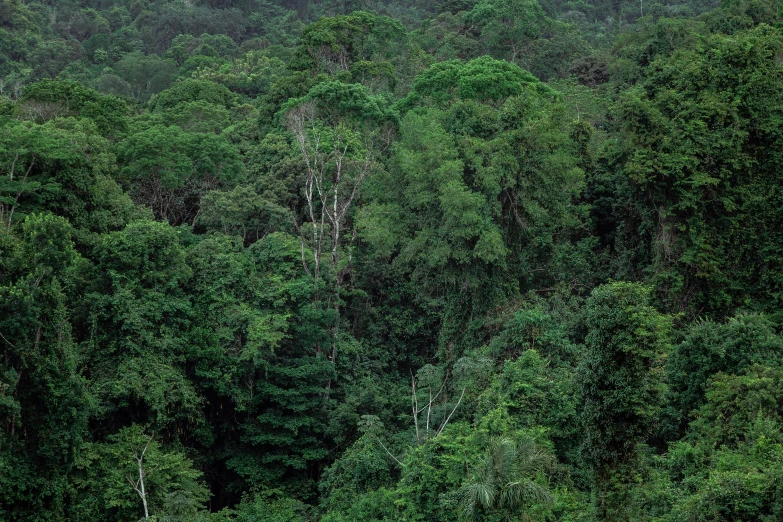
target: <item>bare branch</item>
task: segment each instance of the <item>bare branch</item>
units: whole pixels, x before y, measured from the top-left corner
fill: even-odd
[[[406,466],[394,456],[383,443],[379,437],[375,437],[375,438],[382,447],[387,453],[390,457],[402,467]]]
[[[413,417],[416,434],[417,441],[420,442],[421,440],[419,432],[418,423],[418,413],[419,413],[416,392],[415,378],[411,371],[412,383],[412,399]]]
[[[458,401],[451,413],[449,415],[444,422],[437,433],[436,433],[435,437],[439,436],[460,404],[465,392],[466,388],[463,388],[462,392]]]
[[[154,433],[148,437],[146,444],[139,455],[138,448],[134,453],[134,459],[137,463],[139,476],[138,480],[134,481],[131,475],[127,477],[134,490],[138,493],[142,501],[145,516],[144,519],[149,519],[148,505],[147,500],[147,494],[144,481],[146,474],[143,468],[143,463],[144,457],[154,437]]]

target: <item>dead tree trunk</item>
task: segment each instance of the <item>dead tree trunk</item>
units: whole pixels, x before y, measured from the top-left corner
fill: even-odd
[[[373,164],[372,157],[373,149],[372,136],[367,134],[362,135],[341,124],[325,125],[318,117],[315,102],[306,102],[287,113],[287,125],[294,135],[305,165],[305,179],[304,194],[307,205],[308,226],[299,227],[301,233],[303,264],[307,267],[305,243],[309,241],[312,252],[313,277],[316,284],[322,276],[321,266],[326,240],[330,242],[330,261],[331,275],[334,279],[333,292],[327,299],[327,305],[335,311],[336,318],[330,333],[331,340],[329,352],[329,358],[334,365],[337,354],[336,345],[339,332],[339,310],[340,294],[344,278],[341,256],[341,243],[343,239],[343,229],[359,188],[370,172]],[[304,232],[309,227],[313,227],[309,233]],[[316,299],[320,301],[321,295],[316,295]]]
[[[143,462],[145,454],[149,446],[153,439],[154,435],[151,435],[141,452],[137,450],[134,454],[134,460],[136,461],[138,468],[138,479],[134,480],[132,474],[127,477],[130,484],[140,497],[143,505],[145,519],[149,519],[147,496],[147,492],[145,488],[145,480],[146,474],[143,467]]]

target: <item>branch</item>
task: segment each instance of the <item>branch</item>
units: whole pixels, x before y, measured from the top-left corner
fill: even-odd
[[[0,333],[0,338],[1,338],[9,345],[13,348],[15,348],[17,347],[6,338],[4,336],[1,331]]]
[[[379,437],[375,437],[375,438],[390,457],[402,467],[407,467],[393,455],[383,443]]]
[[[425,408],[426,408],[434,402],[442,392],[448,379],[448,375],[447,374],[444,378],[442,385],[437,394],[433,397],[431,397],[430,401],[428,404],[417,410],[417,414],[423,412]]]
[[[418,404],[416,394],[415,378],[411,370],[412,384],[412,398],[413,418],[416,432],[417,442],[421,442],[418,426],[418,422],[417,417],[421,410],[418,409]]]
[[[459,399],[457,403],[452,411],[444,422],[443,424],[435,436],[436,438],[441,433],[458,407],[460,404],[465,392],[466,388],[463,388],[463,390]]]

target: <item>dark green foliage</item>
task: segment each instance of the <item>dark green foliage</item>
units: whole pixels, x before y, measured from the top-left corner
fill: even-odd
[[[241,441],[247,450],[228,460],[227,464],[252,483],[272,485],[288,471],[304,472],[311,465],[326,457],[327,451],[323,444],[325,427],[324,409],[328,400],[328,391],[324,389],[333,377],[333,368],[324,355],[328,342],[328,329],[333,317],[331,311],[321,309],[311,301],[315,289],[310,279],[300,272],[300,241],[278,232],[254,244],[248,253],[256,268],[257,277],[270,283],[259,288],[259,303],[263,308],[252,311],[247,324],[247,341],[240,359],[252,363],[254,370],[248,377],[252,390],[242,408],[250,412],[241,426]],[[303,480],[301,485],[294,482],[293,487],[311,487]]]
[[[172,60],[162,59],[155,55],[145,55],[139,51],[134,51],[123,55],[113,67],[120,79],[126,83],[128,95],[137,101],[147,101],[153,95],[169,87],[176,76],[176,65]]]
[[[595,470],[596,512],[599,519],[618,520],[630,520],[626,492],[638,460],[637,446],[652,433],[663,403],[665,388],[663,382],[663,361],[670,348],[669,339],[672,318],[659,314],[650,304],[650,289],[637,284],[627,283],[609,283],[594,290],[585,304],[585,322],[588,332],[585,341],[585,352],[579,367],[577,382],[581,406],[581,416],[584,433],[582,449],[583,458]]]
[[[94,391],[99,400],[100,418],[108,415],[128,418],[133,422],[151,423],[151,429],[171,438],[178,429],[190,424],[199,424],[197,413],[201,400],[198,393],[184,375],[188,345],[186,333],[189,327],[191,303],[183,288],[193,273],[186,263],[184,250],[180,245],[176,230],[160,222],[137,222],[120,231],[106,236],[96,250],[96,275],[85,298],[89,338],[85,340],[89,355],[86,361]]]
[[[705,402],[698,412],[698,418],[692,421],[684,438],[671,446],[664,462],[672,481],[668,485],[670,498],[674,500],[668,520],[686,519],[699,521],[714,520],[776,520],[783,512],[779,484],[782,468],[780,445],[780,392],[781,374],[779,369],[754,364],[740,375],[718,374],[705,385]],[[673,494],[677,484],[674,479],[690,485],[679,494]]]
[[[478,415],[488,415],[492,410],[499,408],[506,412],[514,421],[514,425],[521,429],[547,428],[550,439],[554,444],[559,456],[565,461],[575,462],[577,458],[575,441],[579,435],[577,409],[573,384],[566,375],[569,370],[565,368],[554,368],[548,365],[546,360],[536,351],[531,349],[523,352],[518,358],[507,360],[479,399]]]
[[[755,315],[740,315],[723,324],[718,324],[708,321],[694,324],[686,331],[684,340],[674,348],[667,362],[667,380],[670,396],[670,413],[675,424],[668,428],[676,430],[682,429],[698,408],[703,404],[705,386],[712,376],[721,372],[741,373],[754,364],[781,365],[783,354],[783,340],[776,332],[773,324],[766,317]],[[680,435],[675,431],[668,436]]]
[[[559,129],[563,124],[557,94],[518,67],[486,57],[463,64],[448,62],[437,64],[414,80],[415,93],[404,104],[441,105],[450,100],[450,109],[425,108],[409,111],[402,123],[389,174],[377,177],[368,191],[375,200],[358,214],[360,230],[381,256],[390,260],[394,268],[408,271],[420,283],[428,299],[442,298],[447,310],[443,332],[449,337],[463,329],[469,317],[480,322],[481,314],[521,290],[542,282],[526,277],[545,261],[552,245],[552,234],[576,223],[572,196],[579,190],[582,174],[576,165],[572,145]]]
[[[623,215],[624,224],[617,227],[616,244],[630,262],[644,264],[662,299],[673,310],[730,314],[739,307],[768,310],[777,306],[780,290],[778,232],[770,227],[775,218],[767,212],[779,207],[780,192],[775,166],[780,149],[778,100],[781,69],[774,56],[782,38],[778,30],[763,25],[731,38],[717,34],[699,40],[694,49],[677,50],[670,58],[658,58],[645,69],[643,86],[623,94],[618,106],[622,138],[616,141],[611,156],[618,182],[625,186],[614,207]]]
[[[0,0],[0,510],[8,521],[133,521],[149,513],[148,521],[411,522],[415,521],[724,522],[783,520],[783,350],[781,300],[782,25],[780,5],[770,0],[653,0],[636,2],[537,0],[201,0],[178,2],[138,0]]]
[[[74,248],[72,226],[63,218],[48,214],[30,214],[23,220],[19,239],[0,231],[2,259],[0,267],[0,339],[3,354],[0,363],[0,412],[3,424],[0,436],[0,459],[2,470],[2,508],[5,513],[14,513],[12,520],[33,520],[36,513],[46,520],[62,520],[67,495],[68,477],[85,437],[90,406],[86,383],[78,369],[78,352],[68,319],[68,293],[73,291],[75,270],[82,260]]]

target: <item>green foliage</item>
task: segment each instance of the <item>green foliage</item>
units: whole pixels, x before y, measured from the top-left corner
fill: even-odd
[[[242,166],[238,151],[224,137],[209,133],[188,132],[177,126],[154,125],[131,133],[118,149],[118,157],[125,165],[120,173],[125,185],[131,187],[131,196],[139,203],[148,205],[158,217],[175,224],[193,221],[199,212],[200,198],[208,192],[226,185],[231,186],[242,178]]]
[[[662,372],[664,359],[670,348],[671,318],[657,312],[650,304],[650,289],[638,284],[617,282],[603,285],[595,289],[585,304],[585,322],[588,332],[585,341],[585,353],[580,363],[577,384],[580,397],[584,441],[582,447],[583,457],[594,470],[597,490],[595,507],[599,518],[609,517],[613,520],[627,520],[626,488],[638,460],[638,447],[653,430],[662,406],[665,389]]]
[[[349,513],[362,496],[370,492],[392,484],[395,477],[393,456],[388,453],[381,439],[383,426],[377,417],[364,415],[359,427],[364,429],[363,435],[344,452],[340,459],[325,470],[319,482],[323,507],[327,512],[342,513]]]
[[[540,77],[562,76],[572,60],[582,54],[584,45],[575,27],[548,17],[538,0],[480,0],[465,16],[466,20],[480,27],[481,31],[480,41],[488,52],[494,56],[508,60],[512,63],[519,64]]]
[[[335,73],[348,70],[356,62],[389,56],[404,35],[404,29],[398,21],[385,16],[379,16],[363,11],[358,11],[347,15],[322,18],[303,29],[300,43],[296,50],[293,65],[297,70],[309,70],[316,74],[322,72]]]
[[[533,0],[359,0],[33,1],[0,0],[0,510],[8,521],[129,521],[148,513],[156,521],[412,522],[417,521],[770,521],[783,519],[781,247],[781,9],[773,0],[655,0],[648,2]]]
[[[734,520],[738,519],[773,520],[781,515],[780,489],[777,485],[781,473],[780,404],[779,392],[781,375],[778,369],[757,365],[749,368],[740,375],[719,374],[709,381],[706,387],[706,401],[700,409],[698,418],[691,422],[688,432],[683,440],[672,445],[665,461],[670,477],[690,486],[680,494],[670,495],[674,500],[671,510],[663,520]],[[668,487],[674,492],[678,483],[669,483]]]
[[[211,81],[190,79],[180,82],[160,93],[148,104],[151,112],[173,109],[180,104],[199,101],[229,109],[236,103],[237,98],[225,86]]]
[[[643,86],[624,93],[618,106],[622,138],[614,140],[611,156],[623,188],[621,197],[630,212],[623,212],[624,220],[638,223],[635,229],[617,227],[617,243],[626,259],[637,259],[647,266],[648,279],[657,286],[661,300],[674,310],[732,315],[739,307],[764,310],[776,306],[779,290],[777,238],[768,209],[776,208],[780,196],[773,163],[779,154],[777,98],[781,72],[774,55],[781,39],[780,31],[764,25],[731,37],[715,35],[700,39],[694,49],[677,50],[669,57],[656,59],[646,68]]]
[[[370,122],[376,125],[395,120],[395,113],[391,110],[383,97],[372,95],[365,87],[355,84],[349,84],[338,81],[328,81],[315,85],[304,97],[290,100],[284,110],[295,107],[307,102],[312,102],[319,112],[318,117],[328,124],[336,125],[339,120],[352,120],[357,123]]]
[[[143,518],[144,513],[140,496],[131,483],[139,480],[139,464],[137,459],[141,458],[146,498],[150,515],[159,520],[183,520],[183,515],[190,514],[185,519],[194,520],[208,497],[208,492],[202,483],[202,473],[193,467],[193,462],[174,448],[165,448],[152,434],[146,433],[143,427],[135,424],[109,436],[104,442],[90,444],[85,447],[75,465],[75,499],[68,517],[72,520],[87,520],[108,516],[118,520],[133,520]]]
[[[426,57],[437,62],[459,58],[467,59],[476,57],[480,55],[480,46],[476,36],[465,23],[461,14],[441,13],[437,17],[424,21],[419,29],[410,33],[412,42],[426,52]]]
[[[267,520],[270,522],[308,522],[312,520],[311,511],[307,505],[294,499],[285,497],[277,499],[273,497],[268,499],[260,495],[250,499],[245,499],[238,507],[236,511],[236,517],[230,519],[240,522],[253,522],[260,519]]]
[[[526,71],[510,63],[485,56],[465,63],[455,60],[435,64],[416,78],[413,87],[413,92],[423,97],[433,100],[436,104],[443,106],[455,101],[455,99],[470,100],[486,103],[501,103],[511,96],[517,96],[523,93],[526,86],[530,86],[540,94],[556,97],[557,93]]]
[[[218,230],[226,234],[241,236],[244,243],[251,243],[274,231],[286,230],[290,221],[290,214],[287,209],[261,196],[252,186],[238,185],[230,191],[212,191],[205,195],[201,201],[200,213],[197,223],[209,229]]]
[[[20,238],[0,232],[3,259],[0,271],[0,335],[3,357],[0,361],[0,413],[3,423],[0,439],[0,467],[2,471],[0,502],[5,512],[15,512],[15,520],[31,520],[43,513],[47,520],[62,519],[68,487],[67,477],[81,448],[82,438],[86,434],[90,403],[84,380],[77,367],[78,354],[68,317],[68,293],[74,289],[74,273],[82,260],[74,248],[72,227],[64,218],[48,214],[30,214],[21,223]]]
[[[689,327],[682,342],[675,346],[667,362],[667,381],[670,395],[668,412],[675,424],[668,429],[682,430],[691,416],[703,404],[705,387],[710,378],[721,372],[740,373],[755,364],[779,365],[783,346],[783,341],[775,330],[774,326],[765,316],[753,315],[739,315],[722,324],[706,321],[694,324]],[[676,431],[668,435],[673,437],[681,434]]]
[[[169,87],[176,76],[176,65],[172,60],[162,59],[155,55],[145,55],[138,51],[134,51],[123,56],[113,67],[119,77],[127,83],[131,96],[137,101],[146,101],[153,95]]]
[[[333,375],[333,367],[323,355],[328,342],[328,326],[334,319],[330,311],[320,309],[312,300],[314,289],[311,279],[301,272],[301,244],[296,238],[277,232],[253,244],[249,252],[261,279],[276,283],[260,287],[262,309],[248,310],[247,341],[240,358],[253,364],[254,370],[248,377],[253,392],[240,407],[249,412],[241,426],[241,440],[245,449],[229,459],[227,464],[251,483],[268,487],[277,483],[287,470],[305,470],[309,464],[322,460],[328,453],[322,442],[325,428],[324,408],[328,400],[324,388]]]
[[[548,437],[552,442],[561,461],[573,463],[577,461],[577,445],[575,441],[579,438],[577,407],[573,385],[567,374],[572,368],[554,368],[548,365],[546,360],[536,350],[528,349],[515,359],[507,360],[478,399],[477,417],[489,417],[492,412],[498,409],[505,412],[510,417],[515,428],[529,430],[541,427],[546,428]]]
[[[131,202],[110,177],[115,156],[109,152],[109,143],[97,134],[97,128],[88,120],[78,120],[71,118],[58,118],[41,124],[8,120],[0,121],[0,161],[2,165],[2,176],[0,180],[0,215],[6,226],[27,214],[38,211],[49,211],[68,217],[78,229],[101,232],[119,229],[139,214]]]
[[[186,424],[198,424],[201,398],[184,374],[188,340],[186,334],[189,324],[191,304],[183,288],[192,275],[175,229],[158,222],[142,221],[131,224],[122,231],[106,235],[96,249],[96,272],[85,301],[89,334],[86,344],[90,348],[87,361],[93,388],[100,401],[100,416],[113,415],[121,412],[138,422],[151,422],[155,431],[169,430],[167,437]]]
[[[191,74],[195,79],[208,80],[224,86],[237,93],[252,97],[266,94],[277,79],[287,74],[285,62],[276,57],[271,57],[262,51],[252,51],[234,60],[229,64],[216,65],[200,68]]]
[[[545,504],[551,502],[551,495],[546,488],[535,482],[535,475],[547,466],[550,457],[538,447],[532,439],[526,439],[519,442],[504,438],[490,438],[487,443],[487,448],[476,469],[472,470],[470,479],[460,490],[463,518],[473,520],[484,520],[503,513],[517,513],[522,512],[522,516],[526,516],[526,507],[532,503]]]
[[[477,317],[514,293],[514,287],[541,284],[526,277],[547,258],[553,245],[549,238],[559,229],[576,224],[572,197],[580,190],[582,175],[571,152],[573,146],[561,132],[562,120],[556,93],[515,66],[484,57],[462,65],[452,61],[434,66],[413,83],[421,94],[440,104],[452,99],[449,110],[430,108],[409,111],[401,124],[400,139],[394,150],[389,174],[377,177],[371,185],[372,204],[363,208],[357,218],[363,237],[398,269],[405,270],[426,289],[429,298],[447,296],[447,307],[464,315],[453,317],[453,330],[461,330],[469,313]],[[495,82],[496,78],[507,78],[505,83]]]
[[[104,96],[73,81],[43,80],[27,87],[23,95],[16,104],[16,112],[25,119],[32,120],[40,123],[58,117],[67,117],[71,116],[86,118],[93,120],[101,133],[117,136],[127,129],[127,121],[128,109],[126,104],[123,100],[108,96]]]

